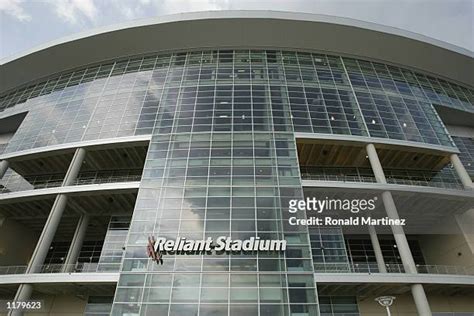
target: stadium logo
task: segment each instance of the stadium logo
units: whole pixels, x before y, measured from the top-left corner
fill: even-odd
[[[165,238],[160,238],[156,239],[153,235],[148,238],[147,251],[147,256],[158,264],[163,264],[163,254],[188,254],[211,253],[219,254],[229,252],[278,252],[285,251],[287,243],[286,240],[263,240],[258,237],[251,237],[245,240],[236,239],[234,240],[226,236],[220,236],[215,241],[210,237],[204,240],[189,240],[183,237],[179,237],[175,240],[168,240]]]

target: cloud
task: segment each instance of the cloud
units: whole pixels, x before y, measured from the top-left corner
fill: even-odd
[[[22,6],[23,0],[0,0],[0,12],[4,12],[22,22],[29,21],[32,19],[31,15],[27,14]]]
[[[229,7],[229,0],[109,0],[106,2],[108,11],[116,13],[116,16],[129,20],[140,18],[184,12],[214,10],[221,10]]]
[[[0,38],[7,39],[5,44],[0,46],[0,57],[28,48],[34,43],[40,43],[75,32],[79,32],[90,28],[109,25],[142,18],[149,18],[169,14],[194,11],[223,10],[262,10],[297,11],[341,16],[398,27],[449,42],[474,51],[473,30],[474,13],[473,0],[377,0],[242,0],[0,0],[0,18],[7,17],[1,20]]]
[[[157,6],[161,12],[159,13],[170,14],[175,13],[196,11],[219,10],[228,9],[230,1],[228,0],[161,0],[163,1],[154,3],[159,5]]]
[[[96,5],[93,0],[48,0],[47,2],[52,6],[56,15],[61,19],[67,22],[72,24],[76,24],[85,18],[91,22],[95,22],[98,15],[98,10]]]
[[[133,0],[111,0],[107,1],[109,10],[117,14],[117,16],[122,16],[126,20],[131,20],[135,19],[140,18],[146,15],[147,8],[150,4],[150,0],[139,0],[141,1]]]

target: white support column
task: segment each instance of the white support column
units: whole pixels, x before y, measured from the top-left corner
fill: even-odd
[[[391,226],[397,247],[406,273],[410,273],[414,274],[418,272],[402,226],[393,225],[395,226]],[[418,315],[423,316],[430,316],[432,315],[428,301],[422,285],[420,284],[416,284],[411,286],[412,293],[417,309]],[[368,144],[366,148],[369,160],[375,177],[378,183],[387,184],[385,175],[376,150],[374,144]],[[388,217],[392,219],[399,219],[398,211],[392,195],[390,191],[384,191],[382,194],[383,203]]]
[[[30,284],[20,284],[13,301],[17,302],[23,302],[29,300],[33,291],[33,286]],[[21,316],[23,315],[23,311],[18,309],[13,309],[7,314],[10,316]]]
[[[413,284],[411,287],[411,291],[413,296],[417,311],[419,316],[432,316],[432,314],[423,286],[420,284]]]
[[[68,186],[72,184],[76,180],[77,176],[79,173],[86,154],[86,150],[83,148],[78,148],[75,153],[70,164],[67,172],[63,181],[62,187],[63,186]]]
[[[466,189],[473,189],[474,187],[473,183],[469,175],[464,166],[460,160],[458,155],[456,154],[451,154],[450,159],[453,166],[463,185]]]
[[[63,272],[72,272],[74,268],[74,264],[76,264],[81,250],[83,245],[83,243],[86,233],[89,222],[90,216],[87,214],[85,214],[80,217],[67,255],[64,264]]]
[[[67,203],[67,196],[63,194],[59,194],[56,198],[49,215],[33,254],[27,269],[27,273],[36,273],[40,271],[48,252],[60,222],[63,213]]]
[[[43,263],[49,250],[50,246],[55,234],[67,203],[67,196],[63,194],[59,194],[56,198],[49,215],[35,250],[29,263],[27,273],[36,273]],[[82,164],[85,154],[85,150],[81,148],[77,149],[69,167],[63,182],[63,186],[71,184],[76,178]]]
[[[67,203],[67,196],[63,194],[57,195],[53,205],[36,246],[27,268],[26,273],[39,273],[43,264],[55,235]],[[75,153],[69,167],[63,182],[63,186],[73,183],[79,173],[85,154],[85,150],[82,148],[78,148]],[[21,284],[18,289],[15,297],[21,298],[22,302],[30,298],[32,291],[32,286],[28,284]],[[11,314],[14,315],[22,315],[21,314]]]
[[[369,224],[368,228],[371,241],[374,251],[378,268],[380,274],[381,273],[385,273],[387,272],[382,252],[379,241],[377,235],[375,227]]]
[[[416,265],[413,258],[406,236],[402,227],[403,226],[395,225],[391,226],[399,254],[403,264],[406,273],[417,273]],[[390,191],[386,191],[382,193],[382,198],[383,202],[387,215],[391,219],[399,219],[398,212],[392,195]]]
[[[366,149],[370,164],[371,164],[372,170],[376,179],[377,183],[381,183],[385,184],[387,183],[383,169],[379,159],[378,156],[375,146],[372,144],[367,144]]]
[[[2,179],[6,172],[9,166],[9,162],[7,160],[4,160],[0,161],[0,179]]]

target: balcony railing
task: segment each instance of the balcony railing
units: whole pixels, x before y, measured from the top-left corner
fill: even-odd
[[[119,170],[105,171],[89,172],[81,173],[78,177],[74,183],[74,185],[97,184],[110,183],[123,182],[140,181],[141,179],[142,169],[134,169],[132,170]]]
[[[118,272],[121,264],[110,264],[88,263],[77,263],[68,265],[62,264],[50,264],[41,266],[37,273],[89,273]],[[27,269],[27,265],[19,265],[17,266],[0,266],[0,275],[15,274],[25,274]]]
[[[371,169],[367,168],[345,168],[323,167],[301,167],[300,170],[302,179],[305,180],[328,181],[353,182],[370,182],[375,183],[376,181],[375,177]]]
[[[57,187],[61,186],[65,175],[63,174],[55,174],[23,177],[12,170],[8,170],[8,172],[0,182],[0,193],[14,192],[48,188]],[[81,172],[72,185],[100,184],[137,181],[141,180],[142,169],[131,169],[129,170],[111,170],[87,172]]]
[[[417,186],[436,187],[454,189],[463,189],[462,184],[453,170],[449,168],[445,168],[440,171],[417,170],[401,169],[383,169],[388,183],[392,184],[396,184]],[[330,181],[360,183],[376,183],[375,176],[370,168],[365,168],[345,167],[341,168],[325,167],[300,167],[302,180]]]
[[[314,269],[316,273],[380,273],[379,269],[376,263],[356,263],[352,264],[348,263],[328,263],[324,264],[314,264]],[[455,275],[474,275],[474,267],[460,266],[436,265],[415,265],[419,274],[432,274]],[[385,266],[388,273],[406,273],[402,264],[386,264]]]

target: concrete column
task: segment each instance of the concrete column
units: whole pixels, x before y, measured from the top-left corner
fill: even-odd
[[[463,185],[466,189],[470,189],[474,188],[473,183],[469,175],[464,166],[460,160],[458,155],[456,154],[451,154],[450,159],[453,166]]]
[[[411,287],[412,294],[414,298],[415,305],[419,316],[432,316],[432,313],[424,290],[422,285],[420,284],[413,284]]]
[[[37,244],[27,269],[27,273],[35,273],[39,272],[43,264],[52,242],[61,219],[63,213],[67,203],[67,196],[63,194],[59,194],[56,198]]]
[[[2,179],[7,170],[9,166],[9,162],[7,160],[4,160],[0,161],[0,179]]]
[[[400,256],[406,273],[417,273],[417,269],[402,226],[391,226]],[[411,289],[417,310],[419,316],[430,316],[432,315],[428,301],[422,285],[420,284],[413,284]],[[366,148],[369,160],[375,177],[378,183],[386,184],[386,178],[376,150],[374,144],[368,144]],[[382,194],[383,203],[388,217],[392,219],[398,219],[399,217],[397,208],[392,195],[390,191],[384,191]]]
[[[16,302],[20,302],[29,300],[33,291],[33,286],[30,284],[20,284],[20,285],[16,293],[14,300]],[[7,314],[10,316],[21,316],[23,315],[23,311],[21,310],[12,310]]]
[[[397,246],[398,251],[404,267],[406,273],[417,273],[417,269],[405,234],[402,226],[395,225],[391,227]],[[392,195],[390,191],[386,191],[382,193],[383,203],[388,217],[391,219],[399,219],[398,212]]]
[[[28,265],[26,273],[39,273],[43,264],[55,235],[67,203],[67,196],[63,194],[58,194],[54,202],[35,249]],[[63,186],[69,185],[74,182],[80,170],[85,154],[85,150],[81,148],[78,148],[75,153],[73,158],[70,164],[63,183]],[[32,286],[28,284],[22,284],[17,291],[16,296],[20,300],[24,301],[30,298],[32,291]],[[16,315],[22,315],[21,311],[20,314],[13,314]]]
[[[63,272],[72,272],[74,269],[74,264],[76,264],[81,250],[86,233],[89,222],[90,216],[87,214],[83,214],[80,218],[75,231],[67,256],[64,263],[65,264]]]
[[[377,235],[375,227],[371,225],[369,225],[369,233],[372,245],[375,255],[379,273],[385,273],[387,272],[384,260],[379,241]]]
[[[378,156],[375,146],[372,144],[367,144],[366,147],[367,154],[375,177],[378,184],[379,183],[383,183],[383,184],[387,183],[383,169],[379,159]]]
[[[38,242],[27,269],[27,273],[34,273],[38,271],[43,264],[52,241],[67,203],[67,196],[63,194],[59,194],[56,198],[49,215]],[[85,153],[84,149],[80,148],[77,149],[69,167],[65,178],[63,182],[63,186],[74,181],[80,169]]]
[[[86,154],[86,150],[83,148],[78,148],[75,153],[70,164],[67,172],[63,181],[62,187],[63,186],[67,186],[72,185],[80,171],[83,162]]]

